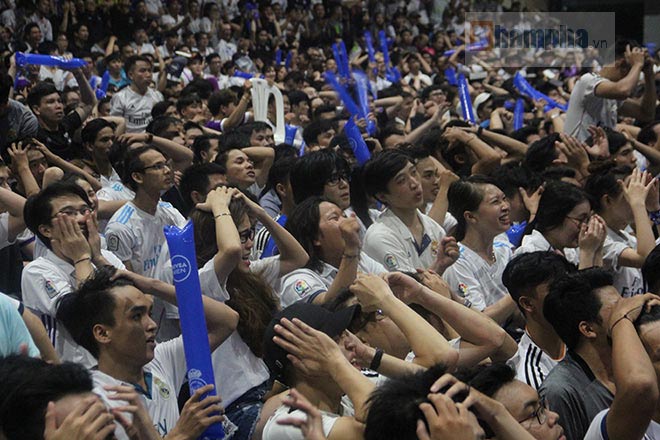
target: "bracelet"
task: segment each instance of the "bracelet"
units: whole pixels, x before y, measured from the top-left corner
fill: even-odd
[[[148,133],[147,143],[149,144],[152,143],[154,135],[150,133]]]
[[[648,213],[649,217],[652,222],[656,225],[660,225],[660,210],[657,211],[649,212]]]
[[[557,113],[553,115],[549,118],[552,120],[560,116],[560,115],[561,114]]]
[[[615,326],[619,323],[625,319],[629,320],[632,324],[632,322],[629,317],[628,319],[627,313],[614,322],[610,328],[609,334],[611,335]]]
[[[84,257],[74,262],[74,266],[75,266],[80,263],[87,260],[91,261],[91,257],[87,256],[89,257]]]
[[[218,219],[220,217],[227,216],[231,216],[231,214],[229,213],[221,213],[219,214],[215,216],[214,215],[214,219]]]
[[[370,364],[369,369],[373,371],[377,371],[381,363],[382,359],[384,353],[382,349],[376,347],[376,351],[374,356]]]
[[[348,254],[344,254],[343,253],[342,258],[351,259],[357,258],[360,255],[356,254],[354,255]]]

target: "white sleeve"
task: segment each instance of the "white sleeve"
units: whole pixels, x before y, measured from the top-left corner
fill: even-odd
[[[250,262],[250,271],[258,275],[268,284],[272,287],[275,287],[280,277],[280,256],[274,256]]]
[[[282,284],[280,292],[280,302],[283,308],[301,300],[311,301],[315,297],[322,293],[327,291],[326,283],[322,281],[319,277],[312,275],[309,270],[298,270],[292,272],[282,279]]]
[[[113,116],[124,116],[124,111],[123,104],[121,101],[121,96],[118,92],[112,97],[111,102],[110,115]]]
[[[262,440],[305,440],[301,430],[295,426],[281,425],[276,420],[286,417],[293,416],[304,420],[306,416],[302,411],[298,410],[290,412],[279,409],[275,413],[267,422],[262,435]],[[340,416],[321,413],[324,434],[327,438],[330,434],[336,422]]]
[[[9,219],[9,214],[5,212],[0,214],[0,250],[13,243],[8,240],[9,234],[9,227],[8,223]]]
[[[22,273],[21,285],[24,304],[31,309],[50,316],[55,316],[57,311],[57,304],[60,299],[73,291],[73,287],[70,283],[70,280],[53,271],[36,264],[38,260],[27,265]]]
[[[400,241],[395,238],[390,230],[373,229],[373,224],[366,233],[363,250],[373,259],[384,266],[389,271],[403,271],[414,272],[416,268],[411,265],[407,252]]]
[[[627,243],[614,241],[610,237],[606,237],[603,247],[603,264],[605,268],[612,270],[616,270],[619,268],[618,259],[622,252],[630,247]]]
[[[108,250],[117,256],[121,261],[130,261],[133,257],[133,249],[135,245],[135,233],[128,227],[122,223],[112,222],[107,225],[105,236],[107,240]]]
[[[462,263],[460,258],[444,272],[443,277],[453,291],[471,302],[471,308],[482,312],[486,307],[485,296],[481,284],[469,268]]]
[[[609,438],[607,431],[606,421],[606,417],[609,411],[609,408],[598,413],[591,422],[587,431],[583,439],[586,440],[604,440]]]

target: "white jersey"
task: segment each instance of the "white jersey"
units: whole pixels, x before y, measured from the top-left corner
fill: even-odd
[[[109,250],[117,255],[122,261],[130,261],[133,271],[139,274],[150,277],[154,277],[158,266],[162,248],[165,242],[163,227],[167,225],[175,225],[182,228],[186,222],[183,216],[168,202],[159,202],[154,216],[142,210],[132,203],[128,202],[112,216],[107,225],[106,236]]]
[[[242,339],[236,330],[212,353],[212,360],[215,377],[219,393],[223,399],[223,406],[227,407],[246,392],[268,380],[270,376],[269,371],[262,359],[255,356],[248,346]],[[226,288],[226,280],[216,280],[212,258],[200,271],[200,282],[204,276],[205,284],[212,289],[202,290],[204,294],[223,302],[229,300],[230,296]],[[265,282],[271,286],[277,284],[280,274],[280,264],[279,257],[270,257],[250,263],[250,271],[260,275]],[[201,272],[206,272],[203,277]],[[215,288],[211,288],[215,282]]]
[[[614,278],[614,286],[624,298],[639,294],[645,293],[643,279],[641,269],[619,265],[618,261],[619,257],[624,250],[629,248],[633,250],[637,250],[637,239],[626,231],[622,231],[616,232],[607,226],[607,235],[603,247],[603,259],[604,267],[612,271]]]
[[[518,344],[518,349],[515,355],[507,361],[507,364],[516,371],[516,379],[525,383],[538,390],[543,382],[555,365],[561,361],[565,355],[566,349],[564,344],[562,354],[559,359],[554,359],[533,342],[526,330]]]
[[[21,284],[24,304],[38,315],[43,322],[55,348],[62,360],[80,363],[88,367],[95,365],[96,361],[85,349],[78,345],[63,327],[59,326],[55,318],[59,300],[76,289],[77,285],[74,266],[59,257],[50,250],[46,250],[45,255],[29,263],[23,270]],[[101,250],[103,257],[114,266],[120,269],[125,269],[123,263],[109,251]]]
[[[610,409],[608,408],[597,414],[592,421],[584,437],[584,440],[609,440],[610,437],[607,431],[607,426],[605,422],[608,413]],[[645,433],[642,440],[660,440],[660,424],[653,420],[651,420]]]
[[[523,237],[520,247],[518,247],[514,253],[514,256],[537,251],[556,251],[543,235],[538,230],[533,230],[532,233]],[[575,265],[579,265],[579,248],[563,248],[561,251],[567,260]]]
[[[116,170],[113,168],[111,168],[111,173],[109,177],[103,176],[105,175],[100,175],[99,179],[102,187],[103,188],[109,187],[116,183],[117,183],[121,184],[122,182],[120,177]],[[97,195],[98,197],[98,192]]]
[[[135,192],[120,182],[112,182],[109,186],[105,186],[100,189],[97,193],[97,199],[107,201],[112,201],[133,200],[135,196]]]
[[[126,122],[126,132],[131,133],[143,132],[152,119],[151,110],[155,104],[164,100],[163,96],[159,91],[149,88],[145,94],[141,95],[128,86],[113,95],[111,102],[111,107],[110,114],[113,116],[121,116],[125,118]]]
[[[390,210],[386,209],[369,228],[365,236],[363,250],[372,258],[381,264],[389,271],[403,271],[414,272],[418,268],[427,269],[434,263],[439,249],[441,239],[446,235],[445,230],[437,223],[429,217],[419,211],[417,213],[424,230],[423,238],[421,243],[416,243],[412,234],[405,224]]]
[[[481,311],[497,302],[509,294],[502,282],[502,275],[506,266],[512,257],[511,245],[507,242],[493,241],[493,253],[496,261],[491,265],[475,252],[459,242],[459,249],[460,255],[457,261],[445,270],[443,277],[454,292],[469,300],[473,309]]]
[[[605,126],[613,129],[616,125],[618,107],[624,102],[611,99],[602,98],[595,95],[595,91],[598,84],[608,80],[594,73],[588,73],[581,76],[575,84],[570,97],[563,132],[576,137],[581,141],[585,141],[589,137],[588,126]]]
[[[112,400],[108,398],[109,393],[105,390],[104,386],[128,385],[136,389],[156,429],[161,436],[165,436],[175,425],[179,418],[179,412],[177,399],[178,393],[185,380],[187,371],[186,362],[182,338],[180,337],[163,343],[157,344],[154,353],[154,359],[146,365],[143,369],[147,390],[141,389],[140,385],[123,382],[97,370],[91,371],[94,384],[94,392],[101,397],[108,408],[124,406],[128,403],[120,400]],[[116,432],[118,438],[127,438],[120,428]]]
[[[282,418],[295,417],[301,419],[306,419],[306,414],[300,410],[295,410],[287,406],[283,405],[276,409],[264,426],[262,436],[262,440],[304,440],[305,437],[300,428],[293,426],[282,425],[276,422]],[[333,428],[335,423],[339,417],[339,415],[321,411],[321,421],[324,435],[328,437]]]
[[[293,271],[282,278],[281,286],[279,297],[282,309],[298,301],[303,300],[307,302],[311,302],[320,294],[328,290],[338,273],[338,269],[329,264],[322,262],[323,267],[320,273],[308,268],[301,268]],[[358,266],[358,271],[370,274],[380,274],[388,271],[382,265],[371,258],[361,251]]]

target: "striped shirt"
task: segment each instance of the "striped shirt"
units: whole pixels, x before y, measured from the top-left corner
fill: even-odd
[[[544,380],[557,363],[562,360],[565,354],[565,345],[560,359],[555,360],[534,343],[528,333],[525,331],[518,345],[518,350],[512,358],[507,361],[508,365],[516,370],[516,379],[526,383],[532,387],[538,390]]]

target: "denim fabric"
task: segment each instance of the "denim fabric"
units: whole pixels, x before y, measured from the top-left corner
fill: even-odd
[[[232,438],[233,440],[250,440],[263,406],[263,398],[271,388],[271,381],[267,381],[251,389],[250,389],[225,409],[225,415],[239,428]]]

